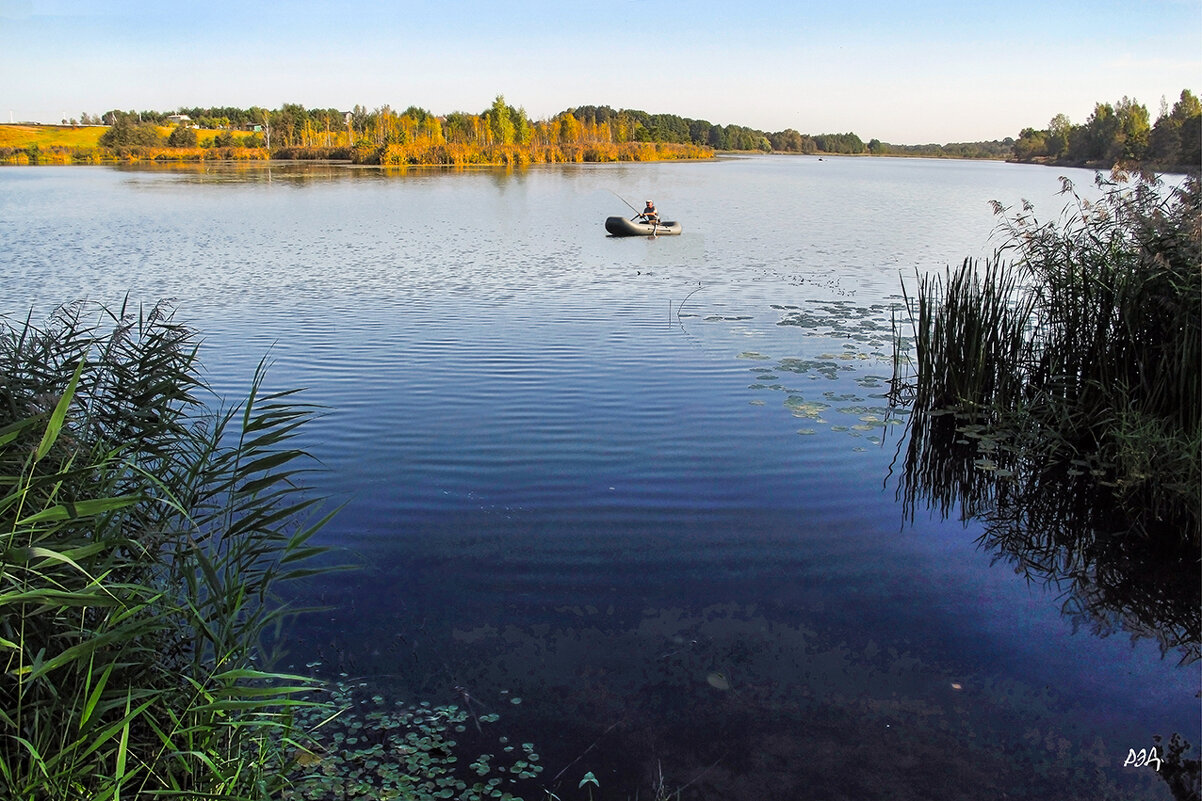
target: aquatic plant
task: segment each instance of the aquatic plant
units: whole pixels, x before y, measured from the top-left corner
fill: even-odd
[[[460,801],[520,801],[519,791],[544,770],[533,743],[512,744],[506,735],[495,732],[494,726],[501,717],[497,712],[478,716],[464,706],[390,701],[364,681],[341,677],[320,694],[323,704],[297,710],[295,721],[298,731],[309,732],[308,738],[295,740],[294,765],[288,774],[289,786],[280,796],[287,801],[323,801],[328,798],[421,801],[452,799]],[[339,711],[330,716],[331,706]]]
[[[1184,540],[1199,542],[1197,488],[1202,482],[1199,448],[1202,443],[1202,382],[1196,366],[1202,362],[1202,195],[1196,177],[1169,191],[1144,178],[1128,185],[1123,175],[1101,183],[1106,192],[1096,203],[1080,199],[1066,180],[1063,189],[1077,200],[1058,223],[1039,223],[1029,205],[1002,224],[1007,240],[995,258],[983,265],[968,261],[944,277],[923,278],[910,304],[915,350],[912,377],[895,370],[895,400],[929,413],[946,412],[960,415],[958,426],[980,424],[1009,441],[1019,437],[1025,457],[1046,465],[1086,459],[1131,516],[1129,530],[1146,536],[1170,523]],[[894,364],[910,363],[899,345]]]
[[[44,326],[7,324],[0,332],[0,665],[0,796],[16,800],[139,797],[263,799],[279,788],[284,758],[277,742],[290,736],[291,713],[311,703],[298,697],[315,686],[311,679],[271,672],[270,634],[288,613],[273,597],[278,583],[310,572],[305,563],[325,550],[308,542],[323,520],[313,520],[320,502],[303,491],[305,455],[289,442],[315,411],[287,392],[267,392],[261,364],[244,402],[219,409],[200,376],[197,332],[174,322],[167,304],[146,310],[78,304],[58,309]]]
[[[1200,613],[1198,486],[1202,486],[1202,233],[1202,185],[1195,177],[1170,190],[1150,180],[1116,175],[1099,183],[1104,195],[1097,201],[1082,200],[1066,180],[1062,190],[1075,198],[1058,222],[1039,223],[1028,203],[1016,214],[998,204],[1005,241],[997,256],[984,264],[968,261],[946,275],[923,278],[909,304],[913,351],[897,340],[892,401],[912,408],[901,489],[910,515],[923,499],[946,515],[955,510],[986,521],[985,545],[1029,577],[1067,583],[1066,613],[1104,635],[1118,629],[1156,637],[1166,651],[1176,649],[1187,662],[1199,659]]]

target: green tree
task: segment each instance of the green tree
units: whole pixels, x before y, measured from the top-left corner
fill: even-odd
[[[857,154],[866,152],[867,148],[861,139],[854,133],[849,132],[845,134],[824,134],[813,137],[817,146],[818,151],[829,153],[848,154]]]
[[[167,139],[167,145],[171,147],[197,147],[198,139],[195,129],[181,124],[171,131]]]
[[[1049,156],[1054,159],[1062,158],[1068,154],[1071,132],[1073,127],[1068,117],[1062,113],[1054,116],[1049,123],[1046,140],[1046,149]]]
[[[1083,127],[1082,136],[1070,143],[1070,150],[1074,159],[1082,161],[1112,160],[1119,155],[1119,136],[1120,122],[1111,103],[1097,103],[1093,112]]]
[[[464,112],[453,112],[447,114],[442,126],[444,135],[448,142],[459,143],[468,143],[472,141],[473,127],[470,115]]]
[[[114,123],[99,137],[98,144],[104,147],[128,147],[132,146],[151,147],[158,147],[163,145],[163,138],[154,123],[144,123],[137,121],[136,115],[131,114],[114,117]]]
[[[1148,152],[1151,159],[1160,165],[1202,167],[1202,103],[1190,90],[1183,90],[1178,101],[1173,106],[1171,112],[1162,104],[1162,112],[1150,134]]]
[[[799,153],[803,151],[804,141],[802,135],[795,130],[790,128],[780,132],[769,135],[769,140],[773,150],[781,152],[794,152]]]
[[[1149,113],[1146,107],[1124,96],[1115,107],[1115,113],[1118,123],[1115,146],[1119,157],[1129,160],[1141,160],[1147,149],[1151,127]]]
[[[728,145],[723,127],[718,125],[712,125],[708,133],[705,144],[716,149],[728,149]]]
[[[308,119],[308,115],[303,105],[286,103],[281,106],[280,110],[272,114],[273,135],[278,136],[281,143],[284,147],[289,147],[301,145],[302,132]]]
[[[513,144],[515,140],[515,126],[508,107],[505,103],[503,95],[497,95],[492,106],[484,115],[488,119],[488,124],[494,143],[504,145]]]
[[[1014,145],[1014,157],[1020,161],[1029,161],[1049,155],[1047,139],[1047,132],[1030,128],[1026,128],[1021,131],[1018,139]]]

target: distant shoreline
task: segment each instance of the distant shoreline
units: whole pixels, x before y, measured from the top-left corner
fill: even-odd
[[[850,153],[712,149],[675,143],[655,142],[585,142],[537,147],[519,145],[467,146],[388,146],[371,149],[340,147],[279,147],[210,146],[206,147],[135,146],[102,147],[98,140],[110,126],[0,123],[0,166],[130,165],[135,164],[183,165],[192,164],[313,163],[348,164],[402,169],[416,167],[523,167],[535,164],[618,163],[708,160],[725,156],[757,155],[798,156],[821,159],[840,157],[886,157],[948,161],[981,161],[1026,164],[1107,172],[1117,169],[1133,172],[1147,171],[1169,174],[1198,174],[1197,164],[1150,165],[1136,162],[1109,164],[1102,161],[1055,160],[1044,158],[1019,159],[1015,156],[919,152],[870,152]],[[197,134],[210,137],[229,136],[228,131],[198,129]],[[157,126],[164,137],[172,130],[166,126]]]

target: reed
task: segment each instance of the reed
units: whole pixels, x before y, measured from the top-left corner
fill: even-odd
[[[290,717],[314,682],[270,671],[272,634],[289,613],[274,595],[279,582],[307,574],[323,549],[311,544],[321,501],[304,492],[305,455],[289,442],[314,411],[289,392],[266,392],[262,364],[243,403],[213,412],[209,391],[199,376],[196,332],[174,322],[166,305],[138,311],[79,304],[59,309],[44,326],[7,324],[0,332],[0,727],[0,795],[17,801],[50,799],[191,798],[265,799],[279,788],[293,731]]]
[[[1170,192],[1142,178],[1131,185],[1115,176],[1099,201],[1086,202],[1065,181],[1064,192],[1074,198],[1057,221],[1041,224],[1026,203],[1018,213],[997,205],[1005,242],[994,258],[921,279],[913,296],[907,295],[909,326],[895,324],[893,403],[912,407],[899,491],[908,517],[923,503],[945,517],[956,514],[982,522],[981,546],[1029,580],[1056,586],[1065,616],[1103,636],[1117,632],[1155,640],[1164,654],[1176,653],[1183,663],[1202,660],[1202,584],[1198,491],[1202,481],[1202,196],[1197,178]]]
[[[1188,542],[1199,543],[1198,487],[1202,485],[1202,378],[1197,367],[1202,363],[1202,192],[1197,177],[1169,192],[1149,178],[1099,180],[1105,192],[1099,201],[1084,201],[1065,180],[1063,191],[1074,199],[1059,220],[1042,224],[1026,203],[1018,213],[997,205],[1005,240],[997,255],[986,263],[967,262],[942,277],[920,278],[915,297],[907,297],[914,348],[898,332],[895,348],[894,399],[914,406],[916,414],[908,458],[917,466],[947,461],[927,448],[936,440],[949,447],[973,431],[1014,458],[1007,470],[1048,470],[1078,461],[1124,509],[1126,532],[1140,537],[1171,529]],[[939,494],[945,511],[957,498],[972,495],[973,471],[961,472],[959,480],[939,490],[937,481],[922,482]]]

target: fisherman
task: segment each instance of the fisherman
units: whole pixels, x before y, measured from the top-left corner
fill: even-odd
[[[649,223],[658,224],[659,220],[658,214],[652,201],[647,199],[645,208],[640,214],[644,221]]]

